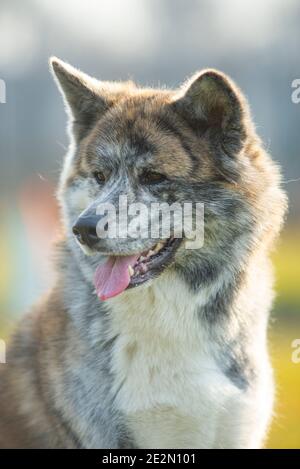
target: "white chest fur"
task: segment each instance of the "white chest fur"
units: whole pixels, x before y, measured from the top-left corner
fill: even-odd
[[[115,379],[116,405],[125,415],[138,446],[145,448],[188,448],[213,447],[218,437],[218,427],[226,408],[226,404],[238,391],[219,369],[213,358],[211,341],[206,330],[199,320],[199,308],[207,302],[207,297],[211,292],[205,291],[196,297],[191,294],[180,280],[163,276],[149,288],[139,288],[114,299],[110,302],[112,317],[112,334],[118,335],[113,351],[112,363]]]

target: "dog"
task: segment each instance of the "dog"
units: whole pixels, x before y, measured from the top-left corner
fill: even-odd
[[[1,366],[0,389],[0,447],[6,448],[263,448],[273,411],[274,391],[273,376],[267,349],[267,325],[273,297],[272,268],[268,257],[282,225],[287,204],[279,169],[265,150],[256,132],[245,96],[228,76],[214,69],[207,69],[197,73],[176,90],[143,88],[132,82],[106,82],[95,79],[55,57],[50,59],[51,69],[63,97],[69,117],[70,146],[66,155],[57,193],[65,230],[55,249],[56,281],[53,288],[21,322],[8,347],[6,364]],[[122,194],[132,204],[174,203],[201,202],[204,207],[204,243],[198,249],[186,249],[186,236],[155,239],[151,237],[99,237],[99,222],[104,218],[96,211],[99,205],[109,203],[115,207]]]

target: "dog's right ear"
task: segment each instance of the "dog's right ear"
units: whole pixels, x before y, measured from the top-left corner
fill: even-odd
[[[76,140],[80,140],[84,137],[94,124],[109,107],[109,103],[105,96],[105,93],[101,93],[101,82],[91,77],[61,60],[55,57],[50,57],[50,66],[53,73],[54,77],[63,96],[72,125],[74,135]]]

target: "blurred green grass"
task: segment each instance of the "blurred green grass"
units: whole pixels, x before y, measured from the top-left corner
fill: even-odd
[[[280,313],[284,314],[287,309],[294,314],[299,315],[300,313],[300,231],[300,226],[296,225],[286,230],[280,240],[276,250],[273,255],[273,262],[275,267],[277,300],[276,309]]]
[[[282,318],[279,318],[274,327],[271,327],[270,340],[270,348],[276,383],[276,394],[275,415],[271,427],[267,444],[267,448],[300,448],[300,364],[293,363],[291,357],[294,349],[290,345],[295,338],[300,338],[300,320],[295,320],[287,326]]]
[[[277,295],[270,325],[269,338],[269,343],[276,383],[276,395],[275,415],[267,443],[267,448],[300,448],[300,364],[293,363],[291,358],[293,350],[291,345],[293,340],[300,337],[300,227],[296,225],[288,228],[283,234],[276,250],[273,255],[276,279],[276,291]]]

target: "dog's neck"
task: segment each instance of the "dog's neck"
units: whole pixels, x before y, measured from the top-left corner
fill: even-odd
[[[69,268],[68,284],[64,286],[63,291],[65,305],[79,329],[83,326],[83,330],[89,331],[96,341],[96,331],[105,324],[110,331],[109,335],[132,328],[132,334],[140,334],[146,329],[156,334],[183,341],[191,336],[191,331],[198,322],[209,326],[220,318],[228,316],[232,303],[233,296],[238,280],[229,270],[224,268],[214,279],[200,286],[196,289],[192,288],[180,273],[174,269],[170,269],[162,274],[150,283],[140,287],[129,289],[118,296],[104,302],[98,299],[92,282],[88,280],[78,264],[78,260],[66,249],[65,257]],[[84,317],[81,311],[89,311],[88,317]]]

